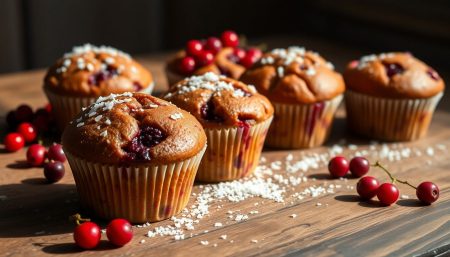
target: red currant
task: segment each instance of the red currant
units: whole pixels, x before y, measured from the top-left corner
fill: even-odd
[[[25,143],[24,137],[21,134],[17,133],[10,133],[8,134],[7,134],[4,140],[4,144],[7,151],[11,152],[15,152],[19,150],[24,147]]]
[[[66,161],[66,157],[61,144],[53,143],[48,149],[47,156],[49,160],[54,161],[64,162]]]
[[[233,52],[233,55],[237,57],[237,60],[238,62],[243,59],[246,55],[246,53],[244,49],[240,48],[235,48]]]
[[[399,195],[399,191],[397,187],[394,184],[390,183],[384,183],[382,184],[381,184],[377,191],[377,197],[382,204],[388,206],[394,203],[398,200]]]
[[[106,232],[108,240],[113,244],[117,246],[122,246],[130,242],[133,237],[133,233],[131,224],[126,220],[124,219],[113,219],[108,225],[106,229]]]
[[[356,177],[361,177],[368,173],[370,166],[369,162],[366,158],[362,157],[355,157],[351,159],[349,167],[351,173]]]
[[[213,37],[209,37],[206,42],[205,45],[205,49],[210,50],[213,54],[217,54],[217,52],[219,52],[222,47],[222,43],[219,38]]]
[[[28,149],[26,155],[27,159],[27,163],[31,166],[36,167],[38,167],[44,164],[46,155],[46,151],[45,147],[39,144],[32,144]]]
[[[100,227],[96,224],[92,222],[84,222],[76,227],[74,231],[74,239],[76,244],[80,247],[84,249],[90,249],[94,248],[99,244],[101,236],[101,232]]]
[[[196,56],[200,54],[203,50],[203,45],[201,41],[197,40],[191,40],[187,42],[186,49],[187,55],[192,56]]]
[[[33,117],[33,112],[32,108],[28,105],[22,104],[17,108],[15,112],[16,116],[16,120],[19,122],[30,122]]]
[[[53,162],[53,161],[49,162],[44,165],[44,175],[47,180],[51,183],[53,183],[57,182],[62,179],[65,173],[65,169],[63,163],[58,161]]]
[[[346,175],[348,173],[349,169],[349,164],[346,158],[341,156],[336,156],[330,160],[328,165],[328,169],[331,175],[336,178],[342,177]]]
[[[179,65],[179,69],[182,74],[189,75],[195,70],[196,63],[194,58],[189,56],[186,56],[181,60]]]
[[[246,55],[249,55],[253,57],[256,61],[260,59],[262,56],[262,51],[260,49],[256,48],[253,47],[253,48],[248,49],[246,53]]]
[[[238,36],[234,31],[228,30],[229,31],[224,31],[221,36],[221,40],[223,45],[227,47],[237,47],[239,44],[239,40]]]
[[[377,179],[371,176],[365,176],[358,181],[357,186],[357,192],[363,200],[368,200],[374,197],[377,193],[377,191],[379,187],[379,183]]]
[[[25,123],[22,123],[18,126],[17,131],[19,133],[23,136],[26,143],[30,143],[36,140],[37,135],[37,131],[36,130],[32,124],[27,122],[23,122]]]
[[[425,204],[430,204],[436,201],[439,197],[439,189],[437,185],[431,182],[423,182],[417,187],[416,192],[416,194],[419,200]]]
[[[214,56],[211,51],[207,50],[205,50],[198,54],[196,60],[198,67],[201,67],[206,66],[214,62]]]

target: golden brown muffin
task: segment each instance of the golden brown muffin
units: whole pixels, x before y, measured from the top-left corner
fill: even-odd
[[[44,88],[56,94],[71,96],[90,97],[105,96],[114,93],[135,92],[153,88],[153,78],[149,71],[136,62],[127,54],[111,47],[101,46],[99,47],[88,44],[85,45],[73,48],[72,52],[66,54],[50,67],[44,79]]]
[[[345,89],[344,82],[341,75],[334,71],[333,65],[325,60],[315,52],[307,51],[301,47],[290,47],[286,49],[275,49],[268,53],[264,54],[262,58],[251,68],[246,71],[240,79],[245,83],[255,85],[259,93],[268,97],[271,101],[289,104],[310,104],[330,100],[343,93]]]
[[[445,86],[443,81],[435,70],[419,60],[415,58],[412,54],[405,52],[398,52],[396,53],[383,53],[379,55],[370,55],[362,57],[359,61],[353,61],[349,63],[344,74],[344,78],[347,86],[352,91],[377,97],[390,98],[398,98],[402,99],[407,98],[418,99],[431,97],[443,91]]]
[[[203,75],[191,77],[179,82],[170,88],[168,93],[163,97],[181,108],[188,111],[198,119],[205,128],[224,127],[236,126],[244,121],[252,123],[258,123],[266,120],[273,115],[273,108],[267,98],[257,93],[253,86],[248,86],[243,83],[227,77],[209,72]]]
[[[126,93],[119,95],[112,94],[106,97],[101,97],[93,104],[80,113],[76,118],[66,129],[63,134],[62,139],[65,150],[78,157],[92,162],[108,164],[122,164],[127,165],[139,163],[151,164],[172,163],[187,159],[197,154],[205,147],[206,137],[201,125],[192,115],[163,100],[149,95],[138,93]]]
[[[199,67],[191,74],[196,75],[202,75],[208,72],[212,72],[218,75],[224,75],[234,79],[238,79],[245,71],[245,67],[235,61],[233,53],[235,48],[227,47],[223,48],[215,55],[213,63],[206,66]],[[169,85],[172,85],[180,81],[186,77],[186,75],[182,74],[179,70],[178,66],[181,61],[186,55],[186,51],[179,51],[168,63],[166,69],[169,81]]]

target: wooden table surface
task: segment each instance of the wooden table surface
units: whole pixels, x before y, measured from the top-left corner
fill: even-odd
[[[400,144],[376,142],[354,137],[346,132],[344,111],[340,110],[332,132],[332,138],[322,147],[307,150],[281,151],[265,149],[263,155],[265,162],[261,164],[258,174],[269,184],[281,188],[284,203],[256,196],[237,202],[217,198],[209,201],[209,213],[199,220],[194,230],[185,231],[185,239],[176,241],[173,236],[146,237],[147,233],[160,226],[173,225],[171,220],[151,224],[148,228],[134,228],[134,240],[124,247],[115,249],[107,243],[106,236],[102,234],[102,242],[96,250],[81,251],[73,244],[72,233],[75,226],[68,221],[69,216],[79,211],[76,189],[70,168],[66,165],[66,176],[57,184],[45,184],[41,168],[28,168],[24,165],[25,149],[13,154],[0,151],[0,256],[19,256],[26,255],[39,256],[57,254],[73,255],[148,256],[278,256],[282,255],[331,256],[394,256],[413,255],[426,256],[450,254],[450,111],[442,107],[436,112],[428,136],[420,141]],[[358,179],[351,178],[332,180],[327,175],[326,163],[330,154],[350,155],[365,154],[371,161],[380,160],[398,177],[407,179],[415,185],[427,179],[439,185],[441,192],[439,200],[431,206],[421,206],[415,198],[415,192],[400,184],[401,199],[391,207],[380,207],[376,201],[369,203],[359,201],[354,188]],[[47,102],[41,88],[43,70],[0,76],[0,116],[2,132],[5,128],[4,119],[6,112],[21,103],[28,103],[36,108]],[[164,90],[166,85],[160,56],[139,59],[155,74],[158,91]],[[195,209],[197,197],[207,195],[211,185],[196,185],[187,210]],[[372,170],[371,174],[386,182],[388,177],[380,171]],[[305,172],[300,167],[308,167]]]

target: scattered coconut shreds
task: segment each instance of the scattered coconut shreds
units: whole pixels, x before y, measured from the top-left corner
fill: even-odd
[[[411,198],[407,195],[402,194],[400,197],[402,199],[409,199]]]
[[[379,160],[385,163],[394,162],[414,157],[429,158],[435,158],[439,154],[446,155],[448,146],[440,144],[423,148],[413,147],[407,147],[400,143],[388,144],[380,144],[372,141],[369,146],[365,147],[350,144],[346,147],[344,139],[339,144],[333,146],[319,153],[307,152],[288,154],[283,160],[269,161],[263,156],[259,165],[252,176],[234,181],[202,185],[197,186],[198,191],[192,194],[195,199],[193,204],[182,211],[178,216],[170,219],[171,224],[154,228],[147,233],[147,237],[164,236],[169,236],[176,240],[182,240],[187,236],[193,237],[193,233],[187,231],[195,231],[197,226],[204,217],[210,215],[210,208],[224,213],[228,221],[241,222],[250,219],[249,215],[258,214],[259,210],[227,210],[222,211],[225,207],[222,203],[227,202],[235,203],[244,201],[250,198],[258,198],[263,200],[253,204],[253,206],[263,206],[269,203],[294,203],[302,200],[321,197],[344,190],[354,191],[354,186],[349,184],[346,178],[330,181],[317,180],[313,177],[308,178],[311,174],[317,174],[318,170],[323,173],[331,158],[344,152],[351,158],[355,156],[364,156],[371,160]],[[224,227],[224,222],[216,221],[214,227]],[[313,204],[318,207],[329,205],[319,202]],[[299,214],[291,214],[286,218],[297,218]],[[220,235],[221,239],[226,240],[228,235]],[[402,195],[401,199],[409,199],[408,195]],[[209,245],[208,241],[201,241],[203,245]],[[208,230],[196,233],[208,233]],[[210,205],[217,205],[216,209]],[[230,239],[230,243],[235,242]]]
[[[145,238],[144,240],[143,238],[141,241],[140,239],[140,244],[142,244],[146,242]]]
[[[209,242],[205,240],[206,241],[200,241],[200,244],[205,246],[209,245]]]
[[[252,239],[251,242],[254,243],[258,243],[258,240],[254,239]]]

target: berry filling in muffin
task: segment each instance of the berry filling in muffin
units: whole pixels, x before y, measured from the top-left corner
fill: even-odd
[[[404,70],[403,66],[397,63],[383,63],[383,64],[385,67],[387,76],[389,77],[393,77],[395,75],[400,74],[404,72]]]
[[[223,122],[224,119],[216,114],[215,113],[215,106],[213,102],[213,101],[210,100],[206,103],[202,105],[200,110],[202,118],[208,121],[213,122]]]
[[[110,65],[109,64],[106,68],[106,69],[101,70],[89,76],[88,81],[89,84],[92,85],[99,86],[101,82],[112,78],[113,77],[118,75],[119,73],[119,71],[114,67]]]
[[[150,152],[150,148],[162,142],[167,136],[158,128],[149,126],[146,126],[141,129],[128,145],[123,148],[127,154],[124,161],[150,161],[151,159]]]

